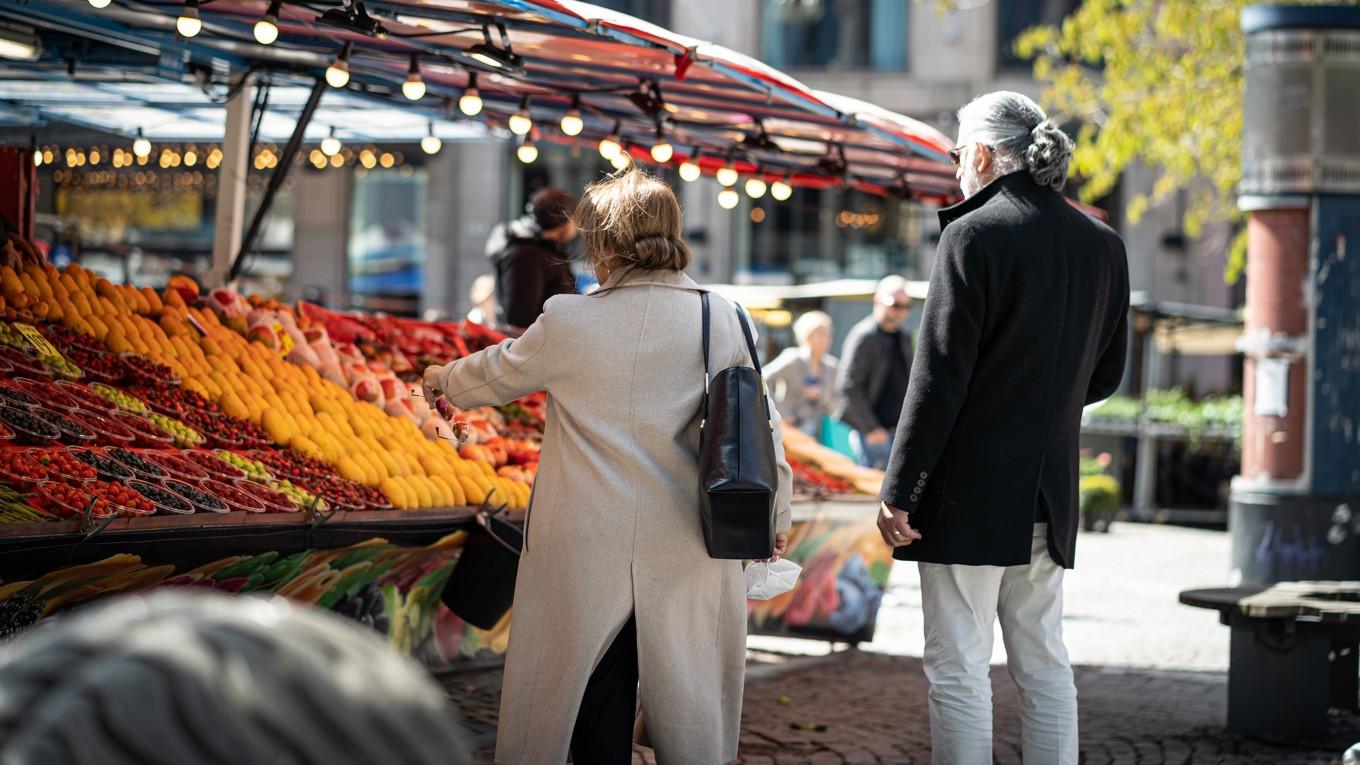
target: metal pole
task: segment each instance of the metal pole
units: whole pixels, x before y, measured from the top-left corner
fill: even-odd
[[[217,286],[226,282],[232,258],[240,246],[249,168],[249,148],[252,101],[250,93],[254,75],[246,73],[237,84],[234,95],[228,100],[216,202],[215,233],[211,265],[207,280],[208,286]]]
[[[260,233],[264,219],[271,207],[276,194],[283,184],[293,164],[306,130],[327,86],[324,78],[318,77],[306,103],[295,124],[295,128],[284,149],[279,161],[270,178],[263,197],[240,244],[238,252],[228,271],[226,281],[230,282],[236,279],[244,263],[245,256],[253,247]]]
[[[1135,515],[1142,519],[1150,519],[1154,514],[1157,459],[1157,439],[1152,432],[1148,396],[1160,382],[1160,356],[1156,341],[1157,322],[1153,319],[1144,338],[1144,361],[1142,367],[1143,376],[1139,418],[1137,426],[1137,443],[1133,500]]]

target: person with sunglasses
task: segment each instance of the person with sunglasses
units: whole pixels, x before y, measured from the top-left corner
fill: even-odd
[[[1129,280],[1125,247],[1115,231],[1078,210],[1062,195],[1074,144],[1031,99],[1014,92],[996,92],[976,99],[959,111],[959,144],[950,154],[966,200],[939,212],[942,230],[918,337],[919,347],[881,494],[878,528],[897,559],[919,561],[925,639],[924,662],[935,764],[992,762],[991,660],[996,622],[1000,622],[1010,673],[1021,693],[1022,761],[1075,765],[1079,754],[1076,693],[1062,634],[1063,570],[1073,567],[1079,514],[1077,499],[1080,419],[1084,406],[1112,395],[1121,383],[1126,359]]]
[[[837,418],[853,428],[851,442],[862,465],[882,469],[887,463],[911,372],[914,349],[911,334],[904,328],[913,304],[906,291],[907,283],[901,276],[891,275],[880,281],[875,292],[872,314],[853,327],[845,340],[837,385],[840,401]]]

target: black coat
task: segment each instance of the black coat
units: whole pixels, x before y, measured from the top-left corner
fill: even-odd
[[[570,263],[570,255],[558,247],[555,242],[536,235],[520,236],[510,233],[505,239],[502,247],[495,249],[492,254],[495,270],[499,322],[515,327],[527,328],[542,314],[544,305],[549,298],[559,294],[571,294],[575,292],[575,278]]]
[[[1025,171],[1002,177],[962,203],[939,212],[943,229],[926,304],[909,388],[882,491],[884,502],[907,511],[923,538],[894,552],[897,559],[964,565],[1018,565],[1030,562],[1033,525],[1041,502],[1049,517],[1049,551],[1056,562],[1069,569],[1073,566],[1078,518],[1078,443],[1082,406],[1112,395],[1122,379],[1127,345],[1128,273],[1124,244],[1113,230],[1069,205],[1059,193],[1037,185]]]
[[[897,346],[881,333],[876,318],[869,316],[854,326],[848,334],[844,343],[837,383],[837,391],[840,399],[835,417],[863,434],[881,426],[890,430],[896,426],[895,422],[880,423],[875,408],[892,368],[889,354],[895,352],[903,354],[909,374],[913,358],[913,346],[910,333],[904,328],[900,331]]]

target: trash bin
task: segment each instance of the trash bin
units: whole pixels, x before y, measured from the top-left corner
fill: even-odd
[[[496,516],[478,512],[475,526],[470,532],[461,554],[443,590],[442,601],[454,613],[468,623],[481,629],[493,628],[511,607],[523,535],[518,527]]]

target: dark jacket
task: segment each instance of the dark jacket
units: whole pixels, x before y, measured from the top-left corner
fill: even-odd
[[[875,317],[869,316],[854,326],[844,342],[837,382],[839,401],[836,417],[858,431],[867,433],[881,426],[891,430],[897,423],[880,423],[874,408],[885,386],[892,366],[888,354],[895,352],[903,354],[909,375],[913,365],[913,344],[910,333],[903,328],[897,348],[881,334]]]
[[[540,316],[547,299],[559,294],[575,293],[575,278],[570,265],[570,256],[551,240],[544,238],[531,219],[524,218],[497,226],[488,241],[487,252],[494,265],[499,319],[503,324],[526,329]]]
[[[1070,206],[1059,193],[1038,185],[1024,171],[999,178],[968,201],[940,211],[942,232],[925,309],[913,373],[882,492],[883,501],[907,511],[923,538],[894,552],[897,559],[949,564],[1008,566],[1029,563],[1035,516],[1042,502],[1049,519],[1049,550],[1055,562],[1069,569],[1073,565],[1078,517],[1078,437],[1083,406],[1111,395],[1121,382],[1125,364],[1129,286],[1125,247],[1115,231]]]

